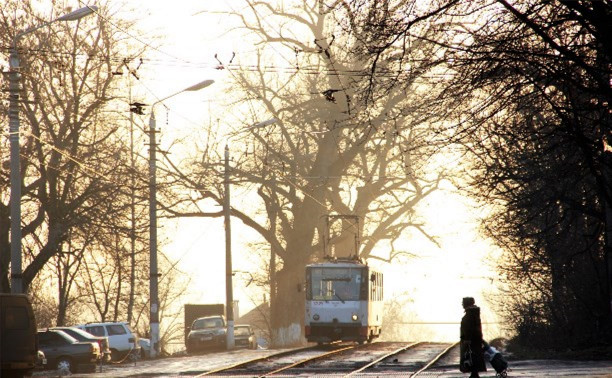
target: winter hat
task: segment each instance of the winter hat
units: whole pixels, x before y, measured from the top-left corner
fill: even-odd
[[[471,306],[473,306],[475,303],[475,301],[473,297],[464,297],[462,300],[462,306],[465,308]]]

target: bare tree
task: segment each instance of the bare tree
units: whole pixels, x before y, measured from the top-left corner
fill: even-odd
[[[504,309],[523,343],[535,346],[590,345],[596,340],[606,340],[612,330],[611,296],[610,207],[611,200],[609,145],[612,56],[607,19],[612,13],[612,7],[608,1],[528,1],[517,3],[497,0],[460,5],[452,10],[456,14],[467,15],[474,21],[450,32],[457,33],[459,43],[447,54],[457,74],[448,89],[459,96],[450,99],[457,110],[458,126],[448,133],[474,159],[470,165],[473,194],[485,204],[494,204],[494,211],[483,228],[507,253],[499,270],[509,283]]]
[[[68,239],[71,229],[95,224],[105,218],[109,218],[123,206],[115,201],[123,189],[121,181],[117,181],[125,171],[118,159],[122,144],[117,133],[118,121],[109,110],[115,95],[113,70],[116,65],[112,58],[122,49],[117,30],[109,27],[102,15],[73,23],[55,23],[48,26],[46,31],[30,33],[21,39],[19,48],[24,101],[20,104],[23,119],[22,174],[23,244],[25,252],[25,268],[23,274],[23,283],[26,288]],[[42,24],[46,18],[38,16],[29,2],[10,1],[2,10],[0,28],[6,45],[10,45],[10,39],[16,32],[14,25],[25,27]],[[2,288],[7,291],[8,253],[2,253]],[[8,235],[3,233],[1,250],[8,251]],[[4,170],[2,177],[5,184],[8,171]],[[1,223],[8,224],[6,216]]]

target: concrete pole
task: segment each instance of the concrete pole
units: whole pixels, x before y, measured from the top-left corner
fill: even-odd
[[[151,358],[156,358],[159,354],[160,350],[159,339],[159,310],[158,287],[158,280],[159,276],[157,258],[157,220],[156,209],[157,205],[156,194],[156,120],[152,108],[149,124],[149,192],[150,246],[150,320]]]
[[[22,270],[21,237],[21,184],[20,161],[20,146],[19,142],[20,136],[19,103],[20,89],[20,64],[18,52],[16,46],[17,41],[15,38],[10,52],[9,63],[9,124],[10,156],[10,186],[11,190],[10,194],[11,250],[11,293],[23,293]]]
[[[224,182],[225,196],[224,204],[225,224],[226,257],[226,304],[227,328],[227,338],[226,345],[228,350],[233,349],[235,345],[234,338],[234,324],[233,301],[232,267],[231,248],[231,225],[230,202],[230,178],[229,155],[229,149],[227,144],[225,147],[225,178]]]

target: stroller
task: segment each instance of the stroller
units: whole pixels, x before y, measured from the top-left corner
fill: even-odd
[[[507,378],[507,373],[508,363],[499,351],[487,343],[483,341],[483,349],[484,355],[496,372],[496,377],[501,378]]]

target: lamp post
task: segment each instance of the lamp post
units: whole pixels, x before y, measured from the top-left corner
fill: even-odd
[[[233,290],[232,273],[231,244],[231,226],[230,193],[230,170],[229,159],[230,157],[228,144],[226,144],[224,152],[225,161],[224,162],[225,171],[224,188],[225,193],[224,210],[225,237],[226,247],[226,308],[227,322],[226,347],[229,351],[235,347],[234,335]]]
[[[151,358],[156,358],[160,351],[159,338],[159,313],[158,280],[159,278],[157,256],[157,221],[156,210],[157,206],[156,193],[156,150],[157,148],[155,135],[156,131],[156,121],[154,111],[154,106],[169,98],[184,92],[191,91],[197,91],[210,85],[215,81],[211,80],[206,80],[168,96],[153,103],[151,107],[151,113],[149,123],[149,192],[150,246],[150,326],[151,348]]]
[[[226,306],[227,322],[226,345],[226,349],[233,349],[235,345],[234,334],[234,319],[232,269],[231,236],[231,219],[230,196],[230,167],[229,162],[230,158],[228,142],[226,142],[224,153],[224,192],[225,190],[224,209],[225,239],[226,243]],[[271,119],[253,124],[246,129],[249,130],[260,128],[276,123],[279,119],[271,118]]]
[[[21,233],[21,185],[20,158],[20,122],[19,118],[20,66],[20,60],[17,45],[20,39],[24,36],[57,21],[74,21],[91,14],[99,8],[92,5],[71,12],[53,20],[28,29],[15,35],[10,48],[9,65],[9,108],[8,112],[9,120],[10,162],[10,215],[11,221],[10,225],[11,231],[11,293],[23,293],[22,272]]]

